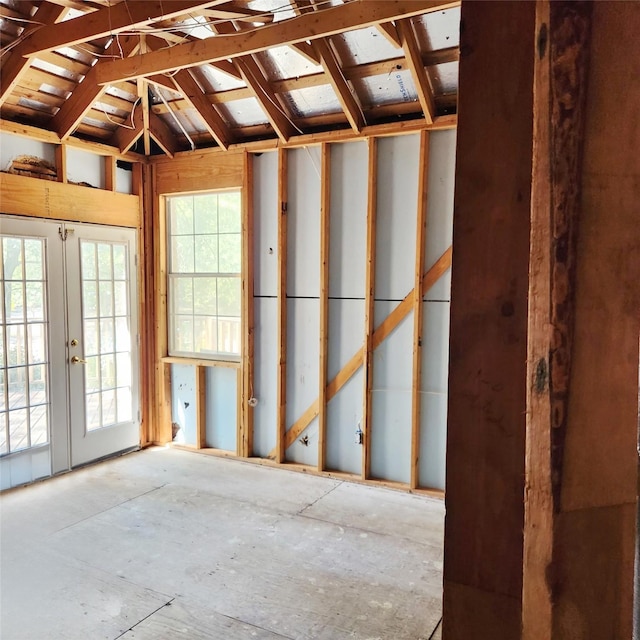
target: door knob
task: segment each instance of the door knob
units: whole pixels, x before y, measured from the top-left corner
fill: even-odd
[[[73,356],[71,359],[71,363],[74,364],[86,364],[88,360],[80,358],[77,356]]]

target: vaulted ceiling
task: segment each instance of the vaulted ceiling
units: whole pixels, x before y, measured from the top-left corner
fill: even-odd
[[[428,0],[171,0],[142,0],[0,0],[0,35],[3,53],[0,80],[0,115],[3,120],[29,124],[54,132],[62,142],[71,136],[107,143],[125,153],[131,149],[147,155],[219,145],[225,149],[235,143],[271,137],[286,141],[298,135],[345,128],[359,133],[369,125],[419,119],[429,124],[452,119],[456,113],[459,30],[459,3]]]

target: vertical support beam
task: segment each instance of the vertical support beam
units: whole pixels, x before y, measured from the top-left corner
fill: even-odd
[[[632,638],[633,570],[637,492],[638,340],[640,333],[640,229],[637,216],[640,132],[635,124],[640,88],[628,80],[640,73],[640,46],[636,35],[640,19],[640,8],[633,4],[610,7],[588,2],[537,2],[537,38],[534,115],[534,167],[532,184],[530,298],[523,604],[523,639],[531,640],[543,637],[569,639]],[[631,64],[625,71],[618,68],[616,52],[624,51]],[[608,122],[607,114],[615,107],[617,124]]]
[[[161,197],[157,190],[156,171],[156,165],[150,165],[152,172],[153,187],[152,200],[154,224],[154,244],[155,288],[156,301],[155,308],[155,321],[153,327],[156,337],[156,365],[158,369],[158,404],[156,432],[157,440],[160,444],[172,441],[171,414],[171,365],[162,363],[162,359],[168,355],[167,298],[167,224],[165,200]]]
[[[373,384],[373,356],[374,348],[373,343],[375,299],[375,274],[377,191],[378,186],[377,175],[377,138],[369,138],[368,189],[366,253],[365,286],[365,316],[363,362],[364,385],[363,392],[363,412],[362,421],[363,443],[361,476],[364,480],[370,477],[371,469],[372,390]]]
[[[136,275],[138,286],[139,316],[139,325],[138,329],[140,337],[139,344],[140,395],[141,433],[141,444],[144,445],[151,441],[150,434],[150,391],[153,387],[150,361],[149,342],[150,338],[147,328],[148,316],[153,314],[148,311],[149,307],[147,283],[147,258],[146,254],[147,248],[145,235],[150,227],[146,227],[144,192],[145,188],[143,177],[143,165],[136,162],[133,166],[132,183],[132,192],[139,197],[139,217],[137,242],[138,266]]]
[[[198,365],[196,368],[196,440],[195,445],[198,450],[206,447],[206,377],[207,367]]]
[[[494,640],[518,640],[521,636],[524,471],[526,402],[527,313],[532,136],[533,74],[535,31],[535,4],[530,2],[462,2],[458,137],[454,216],[448,416],[443,621],[443,639],[466,640],[480,636]]]
[[[277,336],[278,344],[277,402],[276,462],[281,463],[285,462],[286,452],[285,436],[286,432],[286,401],[287,379],[287,301],[286,297],[287,289],[287,234],[288,218],[287,214],[288,192],[288,151],[280,147],[278,151],[278,280],[277,294],[278,314]]]
[[[57,180],[58,182],[67,183],[68,180],[67,175],[67,148],[65,144],[60,144],[55,147],[55,156],[56,166]]]
[[[116,192],[116,160],[115,156],[104,156],[105,166],[105,189],[109,191]]]
[[[254,336],[254,228],[253,217],[253,156],[245,151],[244,158],[244,172],[242,196],[242,349],[241,384],[238,388],[240,392],[241,402],[239,421],[239,434],[237,452],[240,457],[250,457],[253,453],[253,407],[250,403],[253,396]]]
[[[420,158],[417,211],[415,265],[415,277],[413,293],[413,314],[414,320],[413,343],[412,413],[411,452],[410,487],[415,490],[419,485],[419,464],[421,413],[421,395],[423,306],[422,280],[424,271],[427,215],[428,182],[429,166],[429,131],[422,131],[420,141]]]
[[[331,146],[327,143],[323,143],[321,147],[321,192],[320,215],[320,276],[319,311],[320,315],[319,328],[320,335],[319,354],[319,380],[318,413],[319,436],[318,447],[318,471],[324,471],[326,464],[327,387],[328,369],[329,304],[329,271],[330,249],[330,216],[331,194]]]

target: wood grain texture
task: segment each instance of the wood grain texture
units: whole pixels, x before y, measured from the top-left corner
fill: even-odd
[[[458,140],[454,214],[447,451],[443,637],[447,640],[466,640],[483,637],[516,640],[521,634],[524,475],[529,244],[535,6],[532,2],[466,2],[462,6]]]
[[[215,189],[241,188],[243,183],[244,163],[244,152],[227,152],[217,155],[198,152],[184,155],[177,154],[172,160],[166,159],[156,162],[156,190],[158,194],[182,193],[197,192]]]
[[[3,213],[81,222],[88,222],[138,228],[140,212],[138,196],[111,192],[103,190],[5,173],[0,173],[0,190],[2,194],[2,207]]]

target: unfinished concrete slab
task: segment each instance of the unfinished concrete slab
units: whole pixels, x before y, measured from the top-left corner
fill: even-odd
[[[113,460],[1,496],[1,638],[8,640],[43,638],[72,640],[90,638],[144,640],[153,638],[294,639],[428,640],[434,634],[441,616],[443,503],[436,499],[171,449],[151,449]]]

